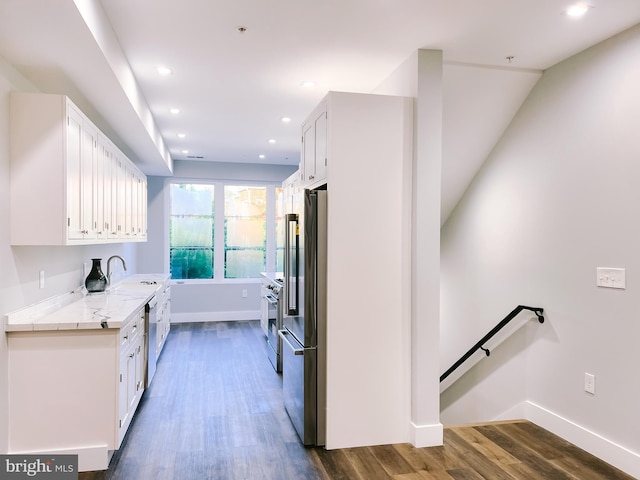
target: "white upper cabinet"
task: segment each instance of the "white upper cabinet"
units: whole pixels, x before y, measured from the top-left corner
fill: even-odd
[[[73,245],[146,240],[146,177],[113,144],[66,96],[58,95],[14,92],[11,96],[10,122],[11,192],[11,244],[16,245]]]
[[[302,125],[302,156],[301,167],[303,174],[303,185],[311,187],[318,186],[326,183],[327,161],[327,116],[326,101],[322,101]]]

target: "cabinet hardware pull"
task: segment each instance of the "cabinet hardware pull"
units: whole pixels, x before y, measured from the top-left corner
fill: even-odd
[[[134,355],[136,354],[132,353],[127,357],[132,358],[134,358]]]

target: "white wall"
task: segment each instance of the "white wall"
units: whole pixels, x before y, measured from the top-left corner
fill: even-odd
[[[442,427],[439,417],[439,367],[438,363],[440,279],[439,263],[440,259],[440,215],[443,115],[443,73],[442,52],[433,50],[418,50],[397,68],[373,93],[414,97],[414,143],[412,165],[408,167],[402,188],[408,199],[404,223],[411,228],[411,239],[407,247],[411,277],[406,290],[412,292],[406,301],[410,306],[411,326],[411,420],[412,442],[416,447],[442,444]]]
[[[327,130],[327,210],[327,334],[326,447],[330,449],[369,445],[406,442],[411,439],[410,416],[411,399],[410,262],[410,238],[408,181],[412,156],[412,100],[408,98],[331,92],[327,98],[328,125]]]
[[[123,256],[131,273],[136,271],[136,247],[130,244],[115,244],[100,246],[40,247],[30,247],[26,246],[14,247],[10,246],[9,197],[9,92],[13,90],[26,91],[37,91],[12,66],[0,59],[0,315],[52,296],[66,292],[84,283],[83,263],[91,263],[91,258],[103,258],[103,266],[109,256],[116,254]],[[0,345],[0,378],[0,452],[8,452],[7,425],[8,412],[7,395],[7,362],[6,337],[4,333]],[[39,271],[45,271],[45,289],[38,289]]]
[[[258,319],[260,310],[260,281],[255,279],[245,280],[213,280],[200,283],[184,283],[173,282],[171,293],[171,321],[176,322],[234,320]],[[149,177],[148,239],[147,246],[139,248],[140,271],[146,273],[169,272],[168,252],[169,246],[168,223],[170,192],[166,177]],[[246,164],[192,161],[174,161],[174,177],[188,181],[225,181],[258,182],[279,184],[296,170],[296,166]],[[243,290],[247,291],[246,297],[243,296]]]
[[[499,349],[511,349],[511,354],[497,353],[476,367],[445,395],[443,418],[450,423],[478,421],[524,413],[632,473],[640,477],[640,417],[638,410],[640,395],[637,366],[640,362],[638,310],[640,259],[640,65],[637,60],[640,47],[639,26],[546,70],[442,230],[441,360],[444,366],[461,354],[519,303],[545,307],[545,324],[529,326]],[[627,290],[596,288],[596,266],[627,268]],[[596,396],[585,393],[583,389],[585,371],[596,375]],[[476,386],[476,377],[490,379]],[[527,398],[513,411],[513,402]]]

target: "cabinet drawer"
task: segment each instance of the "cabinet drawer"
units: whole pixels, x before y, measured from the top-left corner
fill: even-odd
[[[143,334],[144,330],[145,313],[143,308],[138,311],[120,330],[120,344],[121,348],[125,348]]]
[[[120,330],[120,334],[119,339],[121,348],[126,348],[131,342],[132,326],[134,325],[130,322],[123,326]]]
[[[133,341],[144,332],[144,312],[141,319],[138,315],[132,321],[130,324],[130,339]]]

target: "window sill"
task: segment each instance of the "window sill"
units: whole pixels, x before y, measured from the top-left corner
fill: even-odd
[[[212,278],[214,279],[171,279],[170,282],[171,285],[196,285],[219,284],[258,284],[262,282],[262,278],[232,278],[218,279]]]

